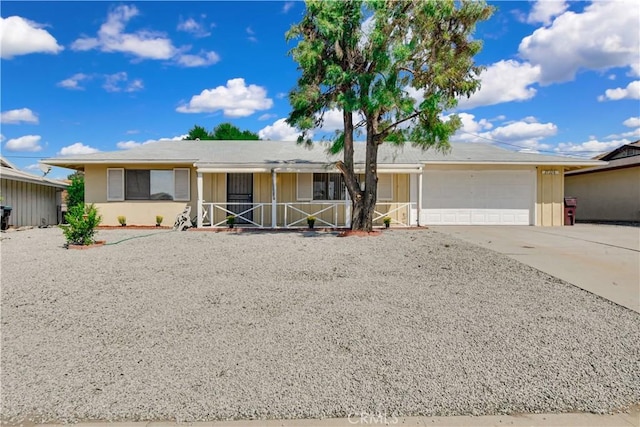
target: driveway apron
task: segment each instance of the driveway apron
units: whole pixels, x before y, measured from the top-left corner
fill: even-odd
[[[587,224],[578,224],[574,226],[556,227],[509,226],[434,226],[429,228],[501,253],[519,261],[632,310],[640,313],[640,227]]]

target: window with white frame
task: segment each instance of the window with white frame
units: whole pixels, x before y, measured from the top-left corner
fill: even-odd
[[[110,168],[107,171],[107,201],[137,200],[165,200],[190,201],[190,171],[186,168],[167,169],[161,170]]]
[[[338,173],[313,173],[313,200],[345,200],[345,187],[342,175]]]

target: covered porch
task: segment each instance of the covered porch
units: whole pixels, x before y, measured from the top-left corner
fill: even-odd
[[[265,228],[278,229],[307,228],[307,217],[315,217],[315,226],[319,228],[350,228],[352,203],[336,169],[323,166],[266,168],[262,167],[240,168],[196,164],[197,204],[197,228],[227,228],[227,216],[235,216],[235,224],[240,227]],[[378,199],[374,214],[374,226],[383,226],[385,217],[391,218],[390,226],[395,227],[419,226],[421,200],[412,200],[409,189],[412,174],[417,175],[418,186],[422,186],[422,167],[411,167],[379,170]],[[422,191],[416,191],[420,199]]]

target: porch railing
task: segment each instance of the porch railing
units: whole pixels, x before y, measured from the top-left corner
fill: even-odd
[[[244,221],[248,224],[261,228],[265,228],[264,215],[265,205],[270,208],[271,204],[259,203],[230,202],[218,203],[208,203],[206,202],[202,204],[202,216],[203,226],[216,227],[226,226],[227,222],[226,217],[233,214],[236,218],[236,222]],[[215,223],[216,212],[222,211],[224,219]],[[232,207],[240,207],[235,211],[242,209],[240,212],[235,212]]]
[[[278,203],[275,205],[284,207],[283,220],[283,226],[286,228],[299,226],[307,226],[307,217],[312,216],[316,218],[316,224],[327,227],[336,228],[340,226],[339,221],[339,211],[345,211],[345,206],[344,202],[291,202],[286,203]]]
[[[411,211],[414,204],[409,202],[405,203],[395,203],[377,203],[375,207],[373,221],[374,224],[383,221],[383,218],[387,216],[391,218],[391,225],[405,227],[411,226]]]
[[[261,228],[271,228],[274,222],[277,227],[288,228],[307,227],[307,217],[314,216],[316,225],[321,227],[336,228],[347,226],[349,211],[344,201],[330,202],[311,202],[291,202],[275,203],[275,211],[272,203],[262,203],[202,202],[202,219],[203,227],[226,227],[226,216],[233,214],[236,218],[236,223],[243,221],[246,225]],[[383,225],[383,218],[387,216],[391,217],[391,226],[408,227],[412,225],[412,212],[416,209],[415,203],[407,202],[381,202],[376,204],[373,220],[375,226]],[[276,219],[275,223],[271,217],[275,212]]]

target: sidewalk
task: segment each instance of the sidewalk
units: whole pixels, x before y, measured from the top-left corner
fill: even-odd
[[[230,427],[342,427],[379,425],[380,426],[455,427],[502,427],[506,426],[521,427],[640,427],[640,409],[636,408],[629,413],[622,413],[607,415],[584,413],[554,414],[532,414],[489,416],[474,417],[470,416],[436,417],[404,417],[398,418],[390,416],[362,414],[354,415],[348,418],[319,420],[315,419],[283,420],[250,420],[188,423],[162,422],[94,422],[74,424],[74,427]],[[61,426],[56,424],[42,424],[38,427],[56,427]]]

